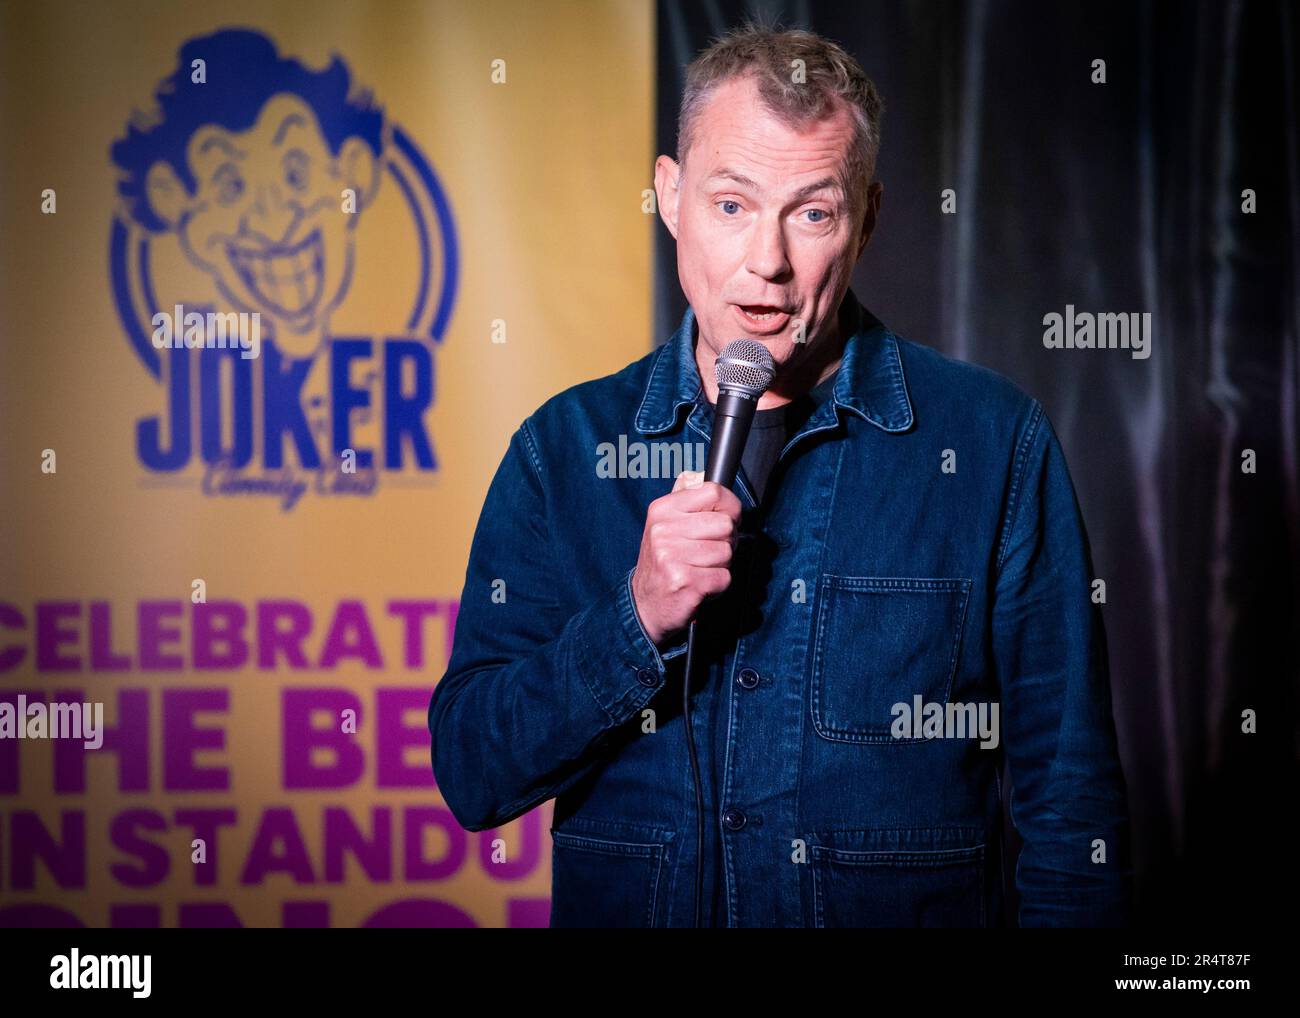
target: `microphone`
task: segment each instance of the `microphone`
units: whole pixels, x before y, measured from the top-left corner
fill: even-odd
[[[748,437],[758,400],[771,384],[775,371],[773,359],[767,348],[757,341],[738,338],[727,344],[714,364],[718,390],[712,436],[704,479],[729,489],[734,481]],[[696,621],[693,617],[689,624],[682,696],[682,711],[696,803],[696,845],[694,899],[694,924],[700,928],[703,892],[705,808],[699,764],[693,734],[690,694],[695,665]]]
[[[712,437],[704,479],[730,489],[736,475],[747,440],[758,400],[771,384],[776,369],[770,351],[762,343],[748,339],[735,339],[726,346],[715,362],[715,373],[718,389]]]

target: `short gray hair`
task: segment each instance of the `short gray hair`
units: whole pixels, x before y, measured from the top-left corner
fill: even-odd
[[[748,21],[712,43],[688,65],[678,120],[677,161],[684,171],[686,155],[694,141],[695,122],[714,91],[724,82],[752,75],[764,105],[787,125],[796,128],[831,115],[841,103],[851,112],[855,127],[855,142],[849,154],[841,183],[856,212],[865,210],[867,191],[874,177],[884,106],[874,84],[847,50],[830,40],[806,30],[785,30]],[[795,67],[802,67],[805,81],[795,82]]]

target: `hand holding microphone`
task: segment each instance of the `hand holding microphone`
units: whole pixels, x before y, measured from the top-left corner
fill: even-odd
[[[705,598],[725,591],[731,583],[730,565],[741,511],[740,501],[730,489],[742,456],[758,398],[770,384],[775,370],[770,353],[760,342],[741,339],[729,343],[715,363],[718,391],[709,457],[705,472],[684,472],[678,476],[672,492],[653,501],[648,508],[637,565],[632,578],[632,590],[637,612],[650,639],[657,645],[689,623]]]
[[[654,500],[649,506],[636,569],[631,580],[638,614],[650,640],[659,645],[668,635],[685,627],[706,597],[725,591],[731,582],[730,563],[742,506],[735,494],[715,482],[704,482],[704,473],[689,470],[679,475],[671,493]]]

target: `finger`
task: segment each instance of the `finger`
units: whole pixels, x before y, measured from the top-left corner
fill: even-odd
[[[712,568],[702,571],[700,578],[700,585],[697,589],[704,590],[708,596],[720,594],[729,588],[732,581],[732,576],[729,568]]]
[[[663,524],[665,537],[695,540],[728,540],[733,537],[737,528],[735,522],[726,514],[718,512],[699,512],[682,514]]]
[[[673,561],[692,567],[703,568],[724,567],[729,565],[733,556],[733,548],[728,540],[704,540],[678,539],[670,544],[668,554]]]
[[[734,493],[714,482],[704,482],[697,486],[687,488],[672,495],[672,507],[674,511],[687,513],[694,512],[719,511],[738,521],[740,517],[741,509],[739,500]]]

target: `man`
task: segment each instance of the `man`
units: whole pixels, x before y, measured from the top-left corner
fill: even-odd
[[[854,60],[839,47],[810,33],[745,28],[714,45],[690,66],[679,125],[678,161],[659,156],[655,180],[662,219],[677,242],[680,280],[691,307],[666,345],[614,375],[576,386],[551,399],[518,428],[491,486],[473,542],[451,660],[430,704],[433,770],[450,809],[468,830],[495,828],[555,797],[552,925],[692,926],[697,864],[704,867],[703,923],[716,926],[994,925],[1003,919],[1000,763],[1009,760],[1011,816],[1024,840],[1017,873],[1022,925],[1092,925],[1124,922],[1127,904],[1125,791],[1113,733],[1102,622],[1089,597],[1092,576],[1085,535],[1061,449],[1040,405],[1003,378],[894,336],[848,290],[852,270],[874,229],[883,191],[874,175],[882,103]],[[778,366],[732,492],[684,470],[671,488],[655,466],[710,439],[717,353],[737,336],[764,342]],[[698,617],[691,709],[707,822],[703,859],[696,853],[696,799],[681,707],[686,629]],[[636,449],[622,470],[592,470],[601,443]]]
[[[352,273],[356,225],[377,195],[385,136],[383,114],[366,96],[353,94],[349,69],[337,58],[322,71],[280,55],[268,37],[250,30],[226,29],[186,42],[175,70],[158,88],[158,117],[129,125],[125,136],[114,143],[111,154],[120,172],[119,191],[134,220],[153,235],[174,233],[188,262],[211,279],[223,305],[234,312],[259,313],[273,332],[277,351],[292,357],[314,357],[326,343],[332,314],[345,298]],[[193,78],[196,61],[206,67],[239,68],[238,81],[211,85]],[[346,193],[354,196],[354,214],[338,214]]]

